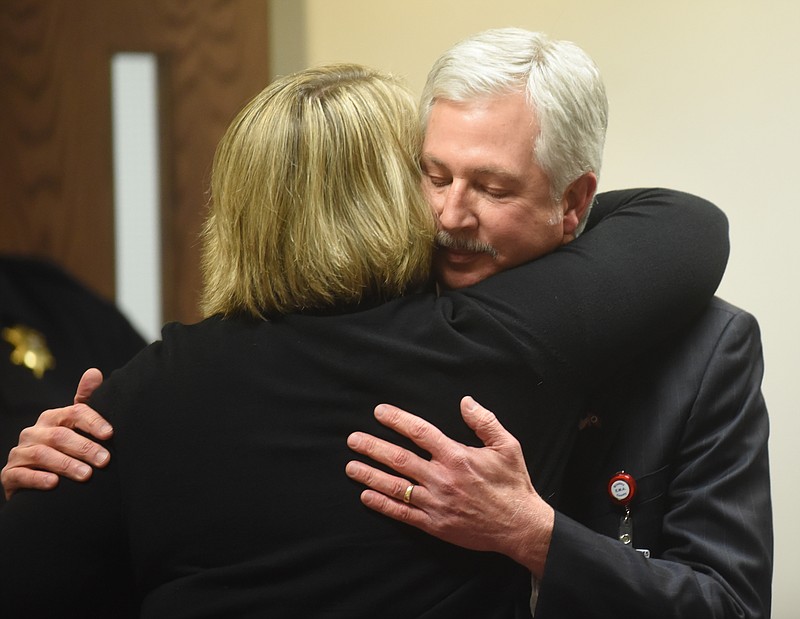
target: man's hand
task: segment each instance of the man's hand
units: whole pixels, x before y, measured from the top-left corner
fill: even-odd
[[[346,467],[347,476],[369,487],[361,495],[362,503],[377,512],[412,525],[443,540],[469,549],[500,552],[526,566],[536,578],[541,578],[553,528],[554,511],[533,488],[519,443],[500,423],[494,414],[478,404],[469,396],[461,401],[461,416],[484,444],[483,448],[470,447],[452,440],[430,423],[398,408],[385,404],[375,407],[375,417],[384,425],[407,437],[432,456],[426,460],[407,450],[368,434],[357,432],[348,436],[348,447],[391,468],[404,477],[395,476],[358,461],[350,461]]]
[[[98,414],[84,403],[103,381],[102,373],[94,368],[86,371],[79,382],[73,405],[62,408],[52,409],[43,412],[34,426],[26,428],[21,432],[19,444],[11,450],[7,463],[0,474],[0,481],[4,487],[6,500],[10,498],[18,489],[29,488],[46,490],[55,488],[61,475],[79,482],[90,478],[93,466],[101,468],[107,465],[110,459],[108,451],[90,440],[76,433],[73,429],[79,429],[100,440],[111,438],[114,429]]]

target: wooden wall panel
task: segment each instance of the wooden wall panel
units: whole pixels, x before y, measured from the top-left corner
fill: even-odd
[[[51,258],[105,296],[114,297],[113,241],[113,197],[111,147],[110,60],[118,51],[145,51],[158,53],[161,81],[162,230],[165,320],[197,320],[196,301],[200,288],[198,235],[207,198],[208,174],[215,146],[234,114],[268,81],[267,0],[75,0],[2,0],[0,10],[0,251],[41,255]]]

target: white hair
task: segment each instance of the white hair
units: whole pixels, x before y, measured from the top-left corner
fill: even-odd
[[[423,92],[420,107],[421,122],[426,128],[432,105],[439,99],[460,102],[489,98],[524,91],[540,129],[533,146],[535,159],[549,177],[553,202],[559,202],[569,184],[587,172],[594,172],[599,178],[608,116],[608,105],[604,85],[597,66],[583,50],[571,42],[551,40],[544,34],[517,28],[504,28],[485,31],[468,38],[449,49],[436,61],[428,76]]]

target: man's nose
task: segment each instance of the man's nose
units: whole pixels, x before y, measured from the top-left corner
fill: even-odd
[[[477,227],[477,219],[475,215],[473,201],[466,183],[458,180],[453,180],[447,189],[437,213],[442,229],[450,231]]]

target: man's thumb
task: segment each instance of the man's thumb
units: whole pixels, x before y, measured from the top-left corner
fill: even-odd
[[[86,402],[94,391],[103,383],[103,376],[99,369],[95,368],[90,368],[84,372],[81,378],[75,395],[74,402],[76,404]]]
[[[461,401],[461,414],[466,424],[470,427],[486,446],[497,445],[506,442],[511,435],[505,429],[492,412],[481,405],[470,396],[464,396]]]

